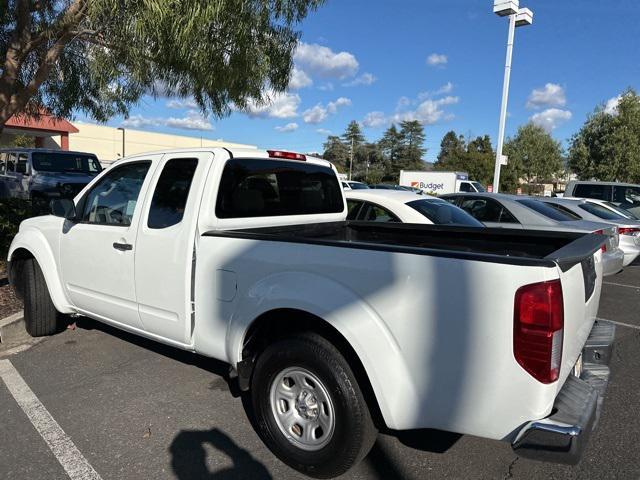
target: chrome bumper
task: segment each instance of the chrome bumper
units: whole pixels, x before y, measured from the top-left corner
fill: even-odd
[[[582,354],[583,364],[580,378],[570,374],[556,398],[551,415],[546,418],[530,422],[521,429],[512,445],[514,451],[523,457],[550,462],[570,464],[578,463],[592,431],[596,427],[610,374],[608,364],[611,358],[616,326],[608,322],[599,321],[595,323]]]

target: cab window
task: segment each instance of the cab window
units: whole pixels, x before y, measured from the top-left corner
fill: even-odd
[[[18,156],[16,166],[16,173],[20,173],[23,174],[27,173],[28,155],[25,153],[20,153]]]
[[[471,184],[467,182],[463,182],[460,186],[460,192],[475,192],[475,190],[473,189]]]
[[[576,197],[585,198],[589,198],[605,200],[610,200],[611,194],[611,186],[607,185],[597,184],[578,184],[575,188],[572,196]]]
[[[198,162],[195,158],[170,159],[164,166],[156,186],[151,203],[147,224],[149,228],[156,229],[166,228],[177,224],[182,221],[192,181]]]
[[[150,166],[151,162],[146,161],[142,162],[128,163],[114,168],[103,177],[86,195],[81,202],[83,206],[79,209],[82,213],[81,221],[85,223],[115,226],[130,226],[141,188]]]
[[[15,170],[15,166],[17,158],[17,157],[16,153],[8,153],[7,161],[6,172],[14,172]]]
[[[624,208],[631,208],[640,206],[640,187],[632,186],[616,186],[614,189],[614,202],[621,205]]]
[[[3,152],[0,152],[0,175],[4,175],[6,171],[6,160],[7,154]]]
[[[358,214],[363,203],[363,202],[348,199],[347,201],[347,205],[348,211],[347,220],[357,220],[358,216]]]

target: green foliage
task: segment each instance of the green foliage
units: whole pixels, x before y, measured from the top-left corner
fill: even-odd
[[[365,138],[362,132],[360,125],[356,120],[352,120],[348,125],[342,137],[343,141],[350,146],[352,145],[356,148],[363,144],[365,140]]]
[[[490,184],[493,179],[493,171],[495,163],[495,155],[490,138],[487,134],[486,136],[466,139],[463,135],[458,135],[453,131],[449,131],[443,138],[441,144],[441,150],[437,161],[434,165],[434,170],[445,171],[463,171],[468,173],[471,179],[475,180],[484,185]]]
[[[561,144],[541,127],[530,123],[519,128],[516,136],[507,140],[503,151],[508,157],[508,166],[504,170],[507,178],[523,178],[529,183],[542,183],[554,180],[563,169],[563,152]]]
[[[622,96],[615,112],[607,113],[602,105],[589,117],[582,128],[572,139],[569,154],[569,166],[581,179],[586,180],[594,178],[603,181],[623,181],[635,183],[640,183],[640,97],[633,89],[629,89]]]
[[[323,146],[324,149],[323,158],[331,162],[335,165],[339,172],[348,174],[350,149],[338,136],[329,136]]]
[[[33,148],[35,145],[35,141],[33,137],[24,135],[17,135],[12,138],[10,145],[11,146],[23,148]]]
[[[6,258],[10,244],[13,238],[18,231],[18,228],[21,221],[32,216],[31,205],[29,201],[18,199],[0,199],[0,254],[2,259]]]
[[[143,94],[192,96],[201,109],[218,116],[229,114],[232,105],[242,110],[251,101],[262,104],[268,101],[263,91],[282,91],[287,87],[292,66],[292,55],[300,36],[294,27],[325,0],[90,0],[42,1],[0,0],[0,61],[4,66],[0,78],[0,131],[8,118],[22,110],[35,115],[43,107],[57,116],[68,117],[79,110],[103,122],[117,114],[126,115],[131,105],[136,103]]]

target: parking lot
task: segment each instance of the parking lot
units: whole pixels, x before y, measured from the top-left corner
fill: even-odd
[[[17,354],[0,350],[2,380],[0,384],[0,479],[56,479],[73,478],[132,479],[142,478],[217,479],[240,478],[302,478],[299,474],[281,463],[265,448],[251,426],[233,383],[227,382],[227,367],[217,362],[147,341],[83,318],[76,328],[46,339]],[[612,377],[600,422],[581,463],[573,467],[533,462],[516,456],[508,444],[433,431],[383,432],[367,459],[344,478],[467,478],[471,479],[590,478],[636,479],[640,477],[640,456],[638,450],[640,424],[640,265],[638,261],[621,274],[605,279],[599,317],[618,322]],[[6,382],[14,382],[11,394]],[[33,425],[40,425],[43,437]]]

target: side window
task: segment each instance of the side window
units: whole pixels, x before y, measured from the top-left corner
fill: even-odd
[[[458,202],[458,197],[444,197],[442,199],[452,204],[457,206]]]
[[[611,194],[611,186],[599,184],[580,184],[575,187],[573,194],[574,197],[588,198],[606,200],[610,200]]]
[[[4,175],[6,171],[6,160],[7,154],[5,153],[0,153],[0,175]]]
[[[15,170],[15,166],[17,157],[16,153],[8,153],[7,162],[6,172],[14,172]]]
[[[196,170],[198,162],[196,158],[181,158],[170,160],[166,162],[157,183],[151,203],[147,224],[149,228],[156,229],[168,228],[181,222],[184,214],[185,208],[194,174]]]
[[[27,171],[28,154],[20,153],[17,160],[16,167],[16,172],[18,173],[25,174]]]
[[[386,209],[377,205],[365,203],[362,211],[360,215],[360,219],[364,221],[388,223],[389,222],[400,222],[400,220],[392,213]]]
[[[466,182],[462,182],[460,186],[460,192],[473,192],[475,191],[472,187],[470,183]]]
[[[362,205],[362,202],[354,200],[349,200],[348,198],[347,202],[347,206],[348,210],[347,220],[356,220],[358,216],[358,214]]]
[[[150,166],[151,162],[146,161],[126,164],[115,168],[103,177],[88,193],[83,199],[81,208],[82,214],[81,218],[83,222],[106,225],[123,226],[130,226],[142,185]]]
[[[614,191],[614,202],[620,204],[623,208],[628,207],[637,207],[640,203],[640,187],[615,186]]]
[[[473,198],[466,198],[462,200],[461,208],[478,220],[482,222],[507,223],[518,223],[514,216],[501,205],[493,200]]]

